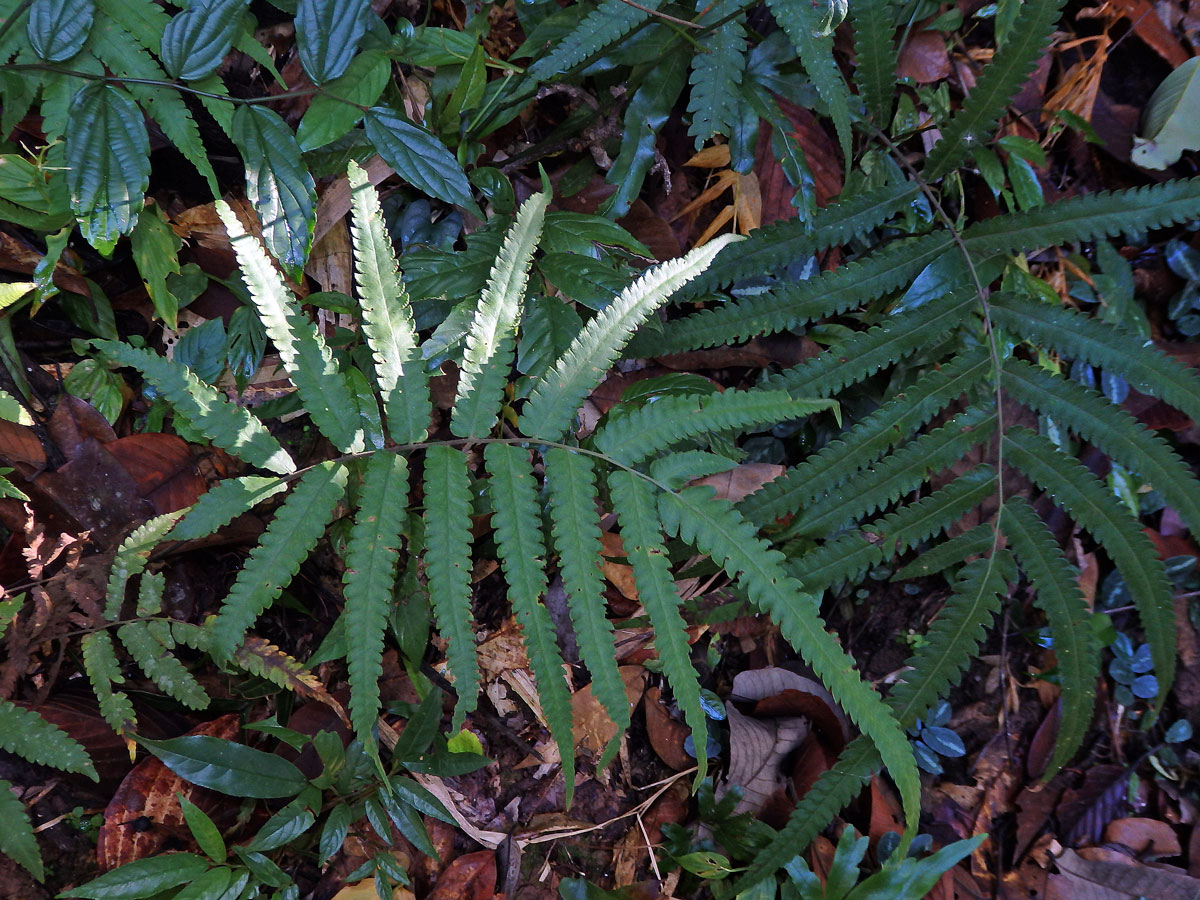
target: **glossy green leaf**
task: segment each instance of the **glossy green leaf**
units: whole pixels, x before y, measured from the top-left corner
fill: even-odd
[[[172,18],[163,31],[160,58],[166,71],[173,77],[188,81],[198,80],[214,73],[225,58],[242,23],[241,13],[247,7],[247,0],[192,0],[184,12]]]
[[[194,735],[166,740],[139,739],[139,743],[156,756],[173,772],[193,784],[233,796],[260,798],[271,798],[293,796],[305,787],[306,780],[303,774],[295,765],[279,756],[254,749],[235,742],[205,735]]]
[[[122,866],[80,886],[61,892],[59,898],[86,898],[90,900],[138,900],[156,895],[179,885],[188,883],[201,876],[208,866],[208,861],[199,855],[190,853],[168,853],[145,858]]]
[[[178,798],[180,802],[185,821],[200,850],[213,860],[220,862],[225,860],[227,856],[226,846],[218,828],[207,814],[187,798],[179,793]]]
[[[305,264],[312,241],[316,206],[315,185],[301,158],[300,150],[292,131],[277,114],[261,106],[240,105],[234,113],[231,136],[246,166],[247,196],[261,220],[263,241],[270,253],[295,273]]]
[[[66,179],[71,198],[71,208],[77,215],[84,238],[105,256],[110,254],[120,236],[132,230],[142,209],[150,172],[148,135],[141,111],[123,90],[98,81],[88,83],[75,94],[70,106],[70,126],[66,135],[65,161],[68,168]]]
[[[1200,103],[1200,56],[1187,60],[1170,73],[1152,94],[1143,114],[1143,137],[1135,138],[1131,158],[1134,163],[1152,169],[1164,169],[1177,161],[1185,150],[1200,149],[1200,117],[1196,114]]]
[[[371,10],[370,0],[299,0],[296,9],[295,24],[297,48],[302,66],[314,83],[319,85],[337,78],[346,72],[368,27]]]
[[[95,0],[34,0],[29,10],[26,32],[33,50],[40,58],[49,62],[62,62],[76,55],[86,42],[94,21],[95,11]]]
[[[478,217],[483,218],[471,195],[470,184],[457,160],[436,137],[427,131],[413,124],[389,107],[376,106],[366,112],[366,134],[382,158],[403,178],[419,189],[431,196],[462,207]]]
[[[222,866],[204,872],[177,894],[171,900],[227,900],[227,898],[239,896],[249,878],[249,873],[243,870],[237,874],[230,868]]]
[[[387,85],[391,74],[391,60],[380,51],[368,50],[354,58],[343,75],[322,86],[302,118],[297,130],[297,141],[301,150],[306,152],[323,146],[343,136],[361,120],[364,107],[369,107],[377,101]]]

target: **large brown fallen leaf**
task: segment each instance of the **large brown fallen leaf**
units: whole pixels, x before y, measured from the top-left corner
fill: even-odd
[[[452,862],[441,875],[429,896],[429,900],[490,900],[495,891],[497,874],[495,851],[485,850],[460,856]]]
[[[1062,875],[1052,880],[1049,897],[1056,895],[1063,900],[1135,900],[1139,897],[1153,898],[1153,900],[1196,900],[1200,895],[1200,879],[1194,878],[1175,868],[1148,866],[1110,851],[1104,854],[1106,859],[1087,858],[1067,848],[1055,861]],[[1089,848],[1088,855],[1099,855],[1100,848]],[[1110,861],[1115,856],[1128,861],[1122,862]]]

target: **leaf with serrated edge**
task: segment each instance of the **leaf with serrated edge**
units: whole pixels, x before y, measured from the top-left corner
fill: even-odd
[[[119,735],[136,731],[136,716],[131,702],[125,692],[113,690],[113,684],[122,684],[125,680],[121,672],[112,641],[108,633],[103,631],[85,635],[81,642],[84,668],[98,702],[101,714],[110,727]]]
[[[241,13],[247,7],[247,0],[193,0],[185,11],[173,17],[163,32],[160,57],[168,74],[186,81],[194,81],[213,74],[224,60],[242,23]]]
[[[31,762],[85,775],[98,782],[98,776],[85,749],[65,732],[33,712],[6,700],[0,699],[0,750],[16,754]]]
[[[315,84],[321,84],[341,76],[349,66],[368,27],[369,17],[372,13],[370,0],[300,0],[296,8],[295,23],[297,50],[303,68]]]
[[[403,178],[420,190],[431,196],[459,206],[481,219],[483,215],[473,200],[470,185],[459,163],[442,142],[429,132],[411,123],[390,108],[377,106],[368,110],[365,117],[366,135],[381,157]]]
[[[45,61],[53,63],[66,61],[77,54],[85,44],[94,21],[95,7],[93,0],[32,0],[26,27],[26,33],[34,52]]]
[[[125,589],[130,578],[144,571],[151,551],[163,538],[185,511],[180,510],[161,515],[149,520],[132,531],[121,544],[116,553],[110,571],[106,589],[105,618],[110,621],[118,619],[125,596]]]
[[[39,883],[44,880],[45,874],[42,859],[32,826],[22,801],[18,799],[12,784],[6,780],[0,778],[0,815],[5,824],[0,830],[0,852],[26,869]]]

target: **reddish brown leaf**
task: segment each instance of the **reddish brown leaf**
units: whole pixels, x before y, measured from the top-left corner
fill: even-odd
[[[496,887],[497,868],[494,851],[484,850],[458,857],[442,873],[429,896],[429,900],[491,900]]]
[[[1109,823],[1104,832],[1104,840],[1108,843],[1122,845],[1129,848],[1138,859],[1148,856],[1161,857],[1171,857],[1180,855],[1182,849],[1177,835],[1172,826],[1163,821],[1144,817],[1126,817]]]
[[[197,470],[189,445],[177,436],[160,433],[133,434],[113,441],[104,448],[114,456],[137,483],[139,495],[154,505],[155,514],[167,513],[192,505],[208,487]]]
[[[672,717],[668,711],[661,697],[661,689],[655,685],[645,689],[643,697],[647,731],[651,745],[655,752],[664,763],[676,771],[682,771],[695,765],[695,760],[687,754],[683,748],[684,742],[690,732],[686,726]]]
[[[939,81],[950,76],[951,66],[944,36],[938,32],[930,31],[917,31],[911,35],[900,51],[896,75],[913,79],[916,83],[925,84]]]

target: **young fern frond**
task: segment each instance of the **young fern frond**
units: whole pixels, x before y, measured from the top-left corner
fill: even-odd
[[[98,783],[99,778],[87,751],[64,731],[47,721],[36,713],[0,698],[0,751],[13,753],[35,764],[50,766],[68,772],[83,774]]]
[[[258,476],[244,476],[224,480],[207,491],[187,510],[183,516],[167,534],[166,539],[176,541],[194,540],[211,535],[260,503],[288,489],[288,483],[282,479]]]
[[[207,437],[217,446],[249,464],[281,474],[289,474],[295,470],[295,463],[261,421],[249,411],[232,403],[217,389],[197,378],[189,368],[150,351],[118,341],[96,340],[92,343],[100,355],[116,364],[137,369],[190,425]]]
[[[351,233],[363,336],[371,350],[375,376],[382,399],[389,435],[400,444],[420,441],[428,430],[431,408],[427,373],[424,367],[408,297],[400,278],[395,254],[384,223],[378,197],[364,170],[352,161],[348,171],[353,215]]]
[[[1045,614],[1051,631],[1061,688],[1062,712],[1054,751],[1043,777],[1049,779],[1075,754],[1086,734],[1091,721],[1095,695],[1094,688],[1100,661],[1100,647],[1089,621],[1089,608],[1076,579],[1076,574],[1064,557],[1053,535],[1029,505],[1021,497],[1009,497],[1000,514],[999,527],[1009,541],[1013,554],[1037,592],[1035,601]]]
[[[1176,640],[1173,593],[1152,543],[1136,521],[1111,493],[1079,462],[1063,453],[1048,439],[1024,428],[1012,428],[1003,436],[1005,460],[1030,477],[1093,536],[1109,556],[1130,589],[1150,648],[1160,688],[1157,702],[1160,707],[1174,676]]]
[[[1145,477],[1180,516],[1193,534],[1200,534],[1200,485],[1183,460],[1163,440],[1140,424],[1132,415],[1095,392],[1072,380],[1054,376],[1040,368],[1014,357],[1005,362],[1003,384],[1007,393],[1032,409],[1050,417],[1070,429],[1124,467]]]
[[[378,450],[366,461],[358,494],[359,504],[346,544],[343,584],[346,601],[347,658],[350,686],[350,715],[355,734],[365,747],[375,749],[372,731],[379,712],[379,681],[382,675],[382,659],[387,618],[391,607],[402,529],[406,516],[408,496],[408,470],[406,460],[398,454]]]
[[[182,515],[183,510],[158,516],[144,523],[129,534],[119,547],[111,567],[106,589],[105,619],[113,621],[120,617],[120,609],[125,599],[125,590],[129,580],[145,570],[151,552]]]
[[[528,431],[546,439],[556,440],[565,433],[588,392],[600,383],[636,328],[680,287],[701,273],[721,250],[740,239],[734,235],[723,235],[677,259],[662,263],[644,273],[597,316],[590,320],[550,372],[538,380],[522,416],[522,423],[534,426]]]
[[[543,454],[554,545],[581,656],[592,677],[592,691],[617,726],[617,733],[599,760],[601,769],[619,748],[619,741],[630,725],[630,710],[624,686],[615,661],[613,626],[605,613],[602,578],[599,565],[602,548],[600,527],[596,514],[597,495],[593,467],[589,457],[561,448],[550,448]]]
[[[610,420],[593,437],[594,447],[621,465],[635,465],[687,438],[731,430],[743,431],[756,426],[796,419],[836,407],[836,402],[825,400],[793,400],[786,392],[757,390],[743,391],[730,390],[722,393],[659,397],[652,402]]]
[[[246,233],[233,211],[224,201],[218,201],[217,210],[229,236],[242,270],[242,275],[268,336],[275,345],[282,363],[315,425],[341,452],[360,452],[365,447],[358,406],[324,339],[307,317],[295,307],[277,270],[258,240]]]
[[[854,77],[868,114],[881,129],[890,123],[895,91],[895,74],[898,63],[898,54],[894,38],[895,28],[895,9],[892,0],[860,0],[849,5],[849,16],[853,26],[856,62]]]
[[[198,710],[208,708],[209,698],[201,686],[187,669],[151,631],[146,622],[133,622],[119,627],[116,633],[137,666],[166,694],[187,707]]]
[[[476,708],[480,676],[475,650],[475,637],[472,628],[470,546],[471,542],[469,477],[466,455],[446,445],[433,445],[426,452],[424,474],[424,558],[430,598],[440,633],[448,643],[446,654],[447,668],[457,694],[451,730],[460,730],[466,716]]]
[[[297,572],[323,533],[345,491],[347,471],[344,465],[330,461],[315,466],[302,476],[278,510],[259,543],[251,552],[214,621],[208,626],[212,634],[212,654],[219,660],[228,660],[258,616],[275,601]]]
[[[569,72],[587,61],[602,50],[618,41],[647,19],[650,13],[660,5],[661,0],[650,0],[635,7],[617,0],[601,0],[570,33],[560,40],[551,52],[540,58],[530,67],[529,74],[539,81],[546,81]]]
[[[697,771],[693,784],[698,785],[707,775],[707,754],[701,750],[707,746],[707,721],[702,708],[698,681],[691,661],[685,621],[679,611],[680,599],[671,574],[669,558],[663,542],[654,488],[642,478],[624,470],[613,470],[608,479],[614,508],[618,510],[623,545],[634,572],[639,601],[645,606],[655,633],[655,647],[679,708],[692,731],[697,763]]]
[[[468,331],[450,428],[457,437],[485,437],[496,423],[504,387],[510,377],[517,323],[526,291],[532,258],[540,237],[549,199],[548,193],[536,193],[525,201],[507,233]]]
[[[101,714],[107,724],[120,736],[137,730],[136,715],[129,698],[123,691],[113,689],[113,684],[123,684],[124,680],[111,638],[105,630],[86,634],[81,643],[84,669],[98,702]]]
[[[571,804],[574,788],[574,748],[570,691],[564,678],[562,657],[557,642],[554,624],[541,599],[546,589],[545,554],[536,488],[527,451],[511,445],[494,443],[485,447],[484,456],[489,476],[489,491],[492,501],[495,536],[513,610],[521,627],[547,725],[558,747],[563,768],[567,806]]]

